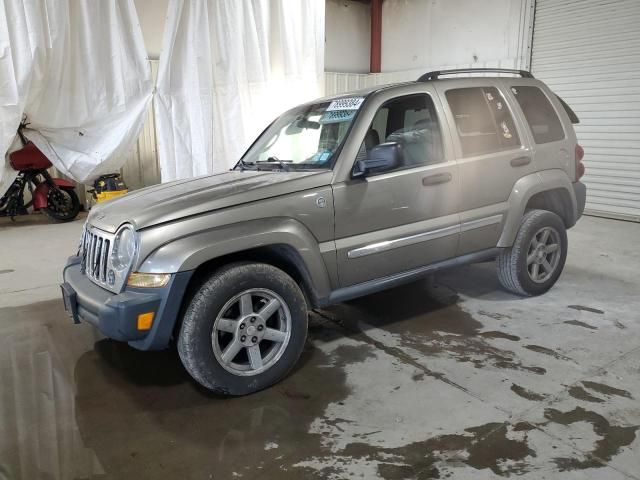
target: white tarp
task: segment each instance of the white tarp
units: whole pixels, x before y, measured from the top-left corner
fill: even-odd
[[[143,40],[133,0],[0,0],[0,153],[4,154],[9,148],[23,113],[27,115],[33,130],[25,133],[48,157],[59,171],[80,182],[88,182],[100,174],[118,171],[138,136],[151,98],[153,86]],[[8,163],[0,171],[0,184],[6,184],[11,172]]]
[[[159,157],[162,182],[225,170],[234,165],[250,143],[276,116],[292,106],[319,96],[323,92],[325,0],[170,0],[160,62],[156,95],[154,99]]]

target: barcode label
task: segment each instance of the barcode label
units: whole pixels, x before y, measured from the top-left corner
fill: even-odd
[[[353,110],[358,110],[365,99],[362,97],[353,97],[351,98],[343,98],[332,101],[326,112],[332,111]]]

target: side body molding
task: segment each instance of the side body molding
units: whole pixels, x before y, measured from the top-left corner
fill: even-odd
[[[560,189],[565,190],[571,200],[572,219],[569,219],[570,227],[574,224],[578,216],[577,209],[577,204],[573,187],[570,179],[564,170],[560,169],[552,169],[538,172],[522,177],[516,182],[508,200],[509,207],[506,216],[502,232],[497,245],[499,247],[509,247],[513,245],[519,228],[521,220],[528,202],[535,194],[546,191]]]
[[[302,272],[317,298],[327,298],[331,291],[331,282],[318,242],[309,230],[300,222],[292,218],[279,217],[275,218],[271,217],[216,227],[180,237],[161,246],[149,253],[137,270],[148,273],[170,273],[193,270],[208,261],[226,255],[262,247],[279,246],[289,247],[288,251],[293,252],[293,261]]]

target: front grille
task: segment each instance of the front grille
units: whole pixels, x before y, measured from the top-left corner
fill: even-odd
[[[81,267],[83,272],[94,282],[100,285],[108,288],[113,286],[108,285],[108,264],[113,242],[113,235],[107,233],[87,225],[83,237],[80,252],[82,259]]]

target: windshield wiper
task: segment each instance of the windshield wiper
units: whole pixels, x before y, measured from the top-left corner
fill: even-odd
[[[288,164],[274,156],[270,156],[266,160],[256,161],[256,164],[265,163],[275,163],[279,164],[283,171],[290,171],[290,168]],[[291,161],[288,163],[292,163]]]
[[[256,170],[257,167],[252,163],[248,163],[246,162],[242,159],[240,159],[236,165],[235,164],[234,170],[238,168],[242,171],[247,170]]]

